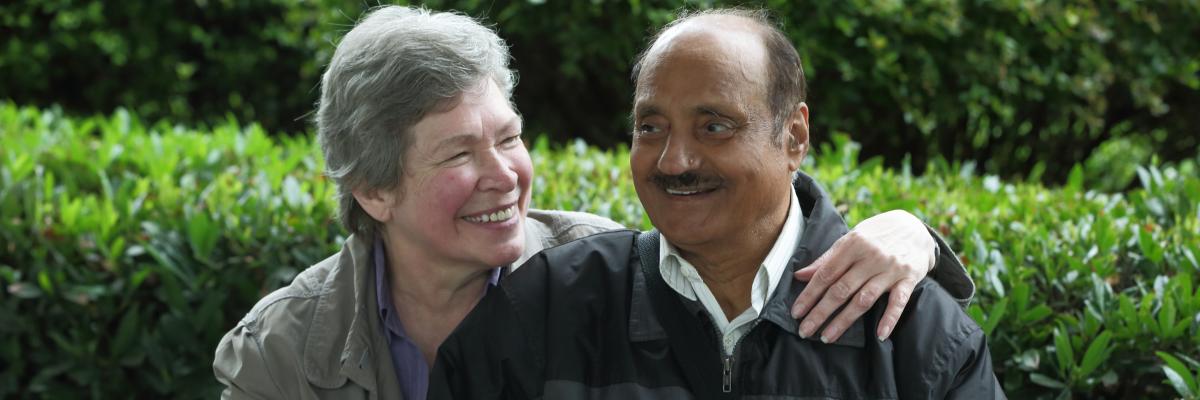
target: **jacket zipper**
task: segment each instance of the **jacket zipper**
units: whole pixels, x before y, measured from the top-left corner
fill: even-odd
[[[741,344],[754,330],[762,319],[757,319],[753,321],[751,326],[747,329],[745,334],[741,336],[735,344],[730,355],[724,355],[723,336],[718,331],[718,345],[721,346],[723,370],[722,377],[723,381],[722,389],[723,393],[732,393],[733,374],[735,361],[735,357]]]
[[[724,336],[720,330],[716,326],[712,319],[713,317],[706,312],[704,315],[707,319],[708,324],[714,335],[714,339],[719,349],[721,355],[722,371],[722,393],[731,393],[732,389],[732,373],[733,359],[732,355],[725,355],[723,340]]]
[[[723,373],[723,382],[722,391],[725,393],[731,393],[732,389],[732,372],[733,360],[732,356],[724,356],[723,359],[724,370]]]

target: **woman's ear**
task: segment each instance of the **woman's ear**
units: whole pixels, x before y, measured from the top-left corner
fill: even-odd
[[[387,222],[391,219],[397,197],[395,190],[373,189],[368,190],[354,190],[352,193],[361,208],[374,219],[382,223]]]

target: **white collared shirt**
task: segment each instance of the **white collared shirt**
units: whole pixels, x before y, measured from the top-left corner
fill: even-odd
[[[660,235],[660,273],[669,287],[688,300],[699,301],[708,313],[721,335],[725,356],[731,355],[737,343],[750,329],[758,318],[777,285],[786,273],[793,252],[803,233],[803,219],[794,190],[791,190],[789,209],[785,223],[773,246],[758,268],[751,290],[751,307],[729,322],[718,302],[693,265],[683,258],[674,246],[669,243],[664,235]]]

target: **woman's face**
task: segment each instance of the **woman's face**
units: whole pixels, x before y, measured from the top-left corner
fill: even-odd
[[[406,258],[406,252],[419,252],[427,262],[486,267],[502,266],[515,261],[522,253],[524,244],[523,223],[529,202],[532,167],[529,155],[521,139],[522,122],[494,82],[488,78],[478,89],[466,92],[452,109],[429,114],[413,127],[413,142],[405,157],[405,173],[388,231],[391,241],[401,247],[398,257]]]

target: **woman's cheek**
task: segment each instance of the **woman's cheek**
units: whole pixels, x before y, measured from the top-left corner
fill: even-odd
[[[434,196],[429,197],[435,202],[430,207],[440,210],[439,215],[449,215],[457,219],[459,213],[471,210],[462,210],[463,206],[467,204],[474,192],[475,180],[470,173],[457,169],[452,169],[437,175],[426,189],[434,192]]]

